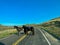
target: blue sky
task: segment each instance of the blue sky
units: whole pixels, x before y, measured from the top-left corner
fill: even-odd
[[[36,24],[48,21],[49,20],[60,16],[60,0],[0,0],[0,24],[7,25],[17,25],[30,24]]]

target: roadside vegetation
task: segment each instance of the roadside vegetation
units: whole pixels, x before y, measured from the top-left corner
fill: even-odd
[[[16,33],[17,31],[14,29],[9,29],[11,30],[0,31],[0,39],[3,38],[4,38],[11,35]]]
[[[60,17],[53,19],[49,21],[39,25],[38,26],[46,31],[55,37],[60,40]]]
[[[3,26],[0,24],[0,39],[3,38],[4,38],[13,34],[17,33],[17,32],[13,27]]]

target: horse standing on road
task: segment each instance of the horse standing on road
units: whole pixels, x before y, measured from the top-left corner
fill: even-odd
[[[31,31],[33,36],[34,34],[34,27],[30,26],[32,27],[23,25],[22,29],[23,28],[24,29],[24,33],[27,34],[28,34],[28,31]]]
[[[33,36],[34,34],[34,27],[30,26],[27,26],[23,25],[22,27],[14,26],[15,29],[17,29],[18,33],[19,36],[19,32],[23,29],[24,29],[24,33],[27,34],[28,34],[28,31],[31,31]]]
[[[19,36],[19,32],[23,29],[17,26],[14,26],[15,30],[16,28]]]

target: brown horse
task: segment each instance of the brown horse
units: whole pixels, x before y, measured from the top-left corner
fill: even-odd
[[[15,30],[16,28],[19,36],[19,32],[23,29],[21,27],[15,26],[14,25]]]

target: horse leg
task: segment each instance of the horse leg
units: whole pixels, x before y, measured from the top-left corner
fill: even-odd
[[[24,30],[25,35],[26,34],[26,30]]]
[[[28,34],[28,32],[27,29],[25,34],[29,35]]]
[[[32,35],[34,35],[34,30],[32,30]]]
[[[18,37],[19,35],[19,30],[18,32]]]
[[[28,31],[26,31],[27,36],[28,35]]]

